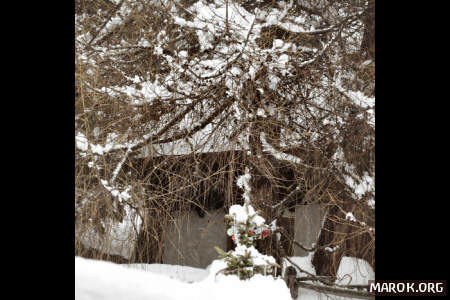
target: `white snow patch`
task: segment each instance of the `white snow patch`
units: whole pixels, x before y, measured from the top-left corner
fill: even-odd
[[[314,275],[316,274],[313,266],[311,262],[313,256],[313,252],[308,253],[308,256],[303,257],[297,256],[289,257],[292,262],[293,262],[301,268],[306,271]],[[284,258],[282,269],[282,273],[283,275],[287,267],[292,265],[293,266],[290,262],[285,259]],[[302,273],[297,268],[297,276],[304,276],[307,274]]]
[[[265,266],[269,263],[271,264],[275,264],[276,263],[275,258],[260,253],[254,246],[248,247],[244,245],[237,245],[234,251],[234,256],[237,257],[241,256],[246,257],[250,252],[250,256],[253,263],[253,265]]]
[[[245,223],[249,218],[254,217],[251,219],[251,223],[253,223],[258,227],[262,226],[265,222],[264,218],[256,214],[256,212],[252,206],[248,204],[247,208],[244,206],[238,205],[234,205],[230,207],[229,211],[229,215],[233,216],[235,218],[235,222]]]
[[[373,199],[369,199],[367,203],[368,203],[369,207],[372,207],[370,208],[375,209],[375,200]]]
[[[250,192],[251,190],[251,188],[249,184],[249,180],[251,179],[251,175],[249,173],[245,173],[247,174],[242,175],[237,179],[237,183],[238,187],[245,190]]]
[[[358,183],[351,177],[350,176],[346,176],[346,184],[351,187],[358,198],[359,199],[361,199],[363,195],[369,192],[370,193],[374,193],[375,189],[375,185],[374,178],[370,176],[367,172],[364,172],[364,173],[361,179],[360,177],[360,182]]]
[[[77,148],[82,151],[87,151],[88,149],[89,144],[87,139],[84,134],[79,132],[75,138]]]
[[[341,261],[339,267],[337,274],[337,278],[336,283],[344,285],[367,285],[369,280],[375,280],[375,274],[373,270],[369,264],[364,260],[357,258],[344,256]]]
[[[351,212],[349,212],[346,214],[346,218],[344,219],[348,220],[347,219],[351,221],[356,222],[356,218],[354,216]]]
[[[184,282],[189,283],[202,281],[204,279],[209,275],[210,271],[200,268],[196,268],[188,266],[175,265],[165,264],[125,264],[121,266],[133,269],[149,272],[156,274],[160,274],[168,277],[174,279]]]

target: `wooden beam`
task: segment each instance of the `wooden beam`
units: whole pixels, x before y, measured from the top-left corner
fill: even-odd
[[[312,284],[311,283],[307,283],[300,281],[297,280],[296,283],[297,286],[302,288],[311,289],[321,293],[328,294],[329,294],[351,298],[366,299],[375,299],[374,295],[367,292],[350,290],[345,290],[341,288],[328,287],[328,286]]]

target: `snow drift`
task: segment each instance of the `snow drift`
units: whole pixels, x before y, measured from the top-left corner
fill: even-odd
[[[208,268],[209,274],[205,279],[191,284],[174,279],[167,276],[137,269],[128,268],[112,263],[75,257],[75,300],[96,300],[100,299],[117,300],[185,300],[189,299],[196,300],[228,300],[232,299],[241,300],[255,299],[262,300],[290,300],[291,296],[285,282],[281,279],[275,279],[269,276],[255,275],[249,280],[241,281],[235,276],[215,275],[219,271],[227,266],[222,260],[215,260]]]

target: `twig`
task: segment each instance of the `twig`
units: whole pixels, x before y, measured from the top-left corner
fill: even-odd
[[[122,0],[117,6],[113,8],[103,24],[102,25],[95,33],[91,39],[88,43],[87,46],[90,46],[95,39],[96,39],[98,35],[104,28],[109,22],[114,14],[120,9],[124,2],[124,0]]]
[[[216,74],[204,77],[202,77],[198,75],[194,72],[188,68],[187,70],[199,79],[201,79],[205,80],[214,78],[219,76],[223,74],[241,57],[245,49],[249,39],[249,37],[255,23],[255,19],[257,18],[254,18],[254,19],[249,30],[247,34],[246,39],[243,46],[241,51],[232,61],[228,62],[228,63],[223,70],[220,71]]]
[[[114,182],[120,170],[128,155],[131,151],[132,147],[132,145],[129,145],[126,152],[125,152],[124,156],[117,166],[113,173],[113,177],[111,179],[111,185]]]

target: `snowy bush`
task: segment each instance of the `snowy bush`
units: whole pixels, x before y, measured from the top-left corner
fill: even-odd
[[[250,203],[249,193],[250,189],[249,182],[251,176],[247,173],[238,179],[238,185],[244,189],[244,193],[245,205],[234,205],[230,207],[229,212],[225,217],[228,222],[229,227],[227,233],[232,239],[236,247],[234,251],[225,252],[216,246],[220,258],[224,258],[227,264],[226,270],[222,271],[226,274],[236,274],[242,280],[248,279],[257,274],[261,274],[265,275],[273,272],[275,267],[279,267],[274,258],[274,257],[262,254],[255,248],[257,240],[265,238],[270,234],[269,226],[265,224],[265,219],[258,214]]]
[[[230,208],[229,213],[226,217],[230,226],[227,233],[232,239],[236,246],[235,250],[226,253],[218,247],[215,248],[219,254],[219,258],[224,258],[227,263],[227,267],[224,271],[225,274],[236,274],[242,280],[251,278],[254,274],[261,274],[266,275],[272,273],[275,267],[279,267],[274,258],[270,256],[262,254],[255,248],[257,240],[267,237],[270,233],[264,219],[256,213],[254,209],[247,201],[243,206],[239,205],[234,205]]]

